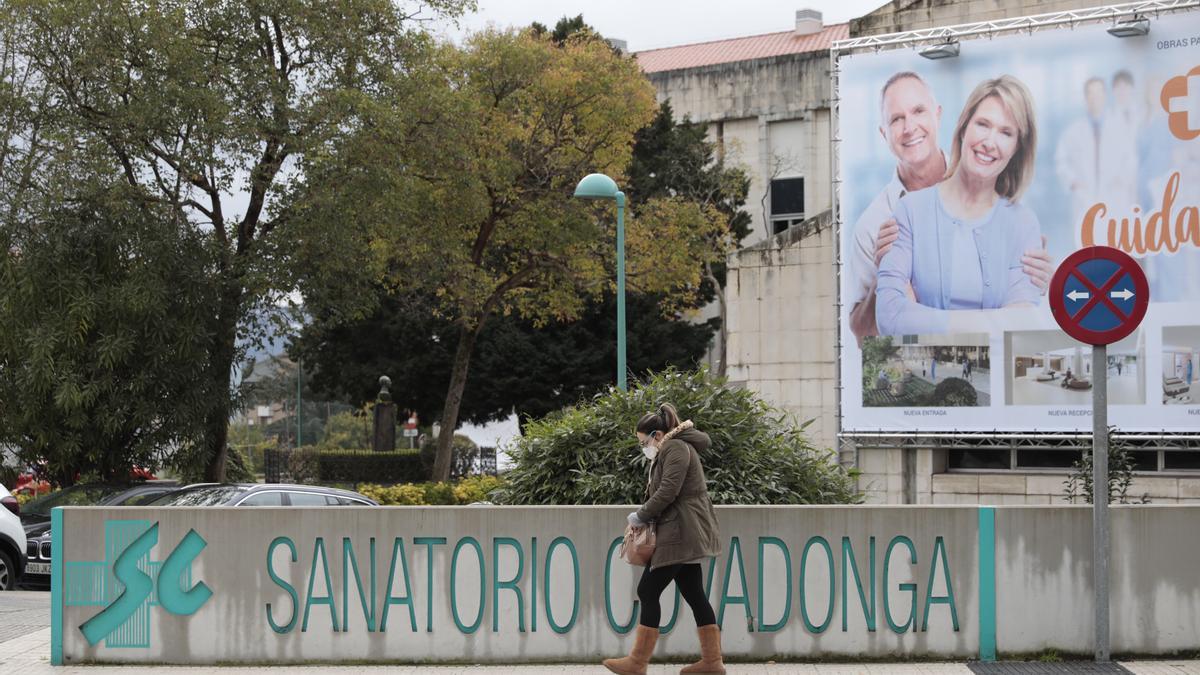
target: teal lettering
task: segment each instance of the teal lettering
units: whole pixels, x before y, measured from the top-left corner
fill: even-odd
[[[625,624],[619,624],[613,612],[611,593],[612,589],[611,580],[612,560],[615,552],[623,540],[623,537],[616,537],[610,545],[606,556],[604,589],[605,593],[605,605],[606,615],[610,628],[619,635],[628,634],[633,628],[637,619],[639,604],[638,600],[633,600],[631,616]]]
[[[407,567],[406,557],[402,538],[396,537],[394,541],[388,580],[385,592],[385,600],[380,625],[380,632],[386,632],[390,606],[394,604],[408,606],[411,629],[414,632],[418,631],[409,575]],[[393,595],[397,558],[399,558],[401,571],[403,578],[405,592],[404,596],[397,597]]]
[[[467,634],[474,633],[479,627],[483,619],[485,608],[485,568],[484,556],[481,545],[474,537],[468,536],[460,539],[454,548],[451,565],[451,605],[453,620],[460,631]],[[475,550],[478,558],[479,568],[479,604],[477,616],[472,624],[464,626],[458,613],[457,598],[457,565],[460,552],[465,545],[471,545]]]
[[[433,604],[434,590],[433,586],[434,572],[434,554],[433,547],[437,545],[446,545],[448,540],[444,537],[414,537],[414,546],[426,546],[427,563],[426,567],[427,571],[427,583],[426,587],[427,601],[427,613],[426,632],[432,632],[433,612]]]
[[[315,541],[306,596],[306,602],[301,631],[306,632],[308,627],[310,612],[313,605],[327,605],[329,608],[333,631],[339,633],[339,624],[333,597],[332,584],[329,572],[327,558],[322,537],[317,537]],[[318,557],[322,564],[322,570],[327,596],[314,596],[313,592],[316,576]]]
[[[870,575],[870,605],[869,610],[849,537],[844,536],[842,540],[843,566],[842,589],[842,601],[843,613],[842,628],[843,632],[848,631],[848,621],[849,607],[847,587],[849,577],[852,573],[863,610],[868,631],[874,632],[876,627],[875,542],[875,536],[869,537]]]
[[[935,539],[934,551],[931,562],[921,629],[923,632],[928,630],[928,621],[931,604],[948,604],[950,608],[953,628],[955,632],[959,631],[959,625],[954,597],[954,593],[950,575],[943,537],[939,536]],[[947,596],[933,596],[934,583],[939,559],[941,563],[941,569],[945,580],[947,591]]]
[[[738,604],[743,605],[746,618],[749,626],[752,619],[748,588],[745,576],[744,564],[742,558],[739,538],[735,536],[731,538],[729,555],[727,562],[717,620],[718,626],[723,627],[723,618],[727,605]],[[728,595],[733,565],[736,560],[743,595],[733,596]]]
[[[287,537],[281,536],[275,538],[268,547],[267,558],[268,573],[273,582],[288,593],[292,604],[291,617],[286,625],[281,627],[275,620],[273,616],[271,603],[266,603],[266,608],[268,623],[274,632],[284,634],[292,631],[298,618],[298,596],[294,587],[279,577],[273,567],[273,554],[276,547],[282,545],[286,545],[290,551],[290,559],[294,564],[297,560],[297,550],[291,539]]]
[[[494,537],[493,542],[493,613],[492,632],[499,632],[499,594],[501,589],[513,590],[517,599],[519,632],[525,632],[524,606],[522,591],[519,587],[519,582],[523,573],[524,561],[524,553],[520,543],[515,539],[507,537]],[[500,581],[500,570],[499,553],[501,545],[509,546],[515,549],[517,553],[517,569],[512,579],[504,582]]]
[[[564,634],[571,630],[577,619],[579,610],[580,590],[580,579],[578,555],[572,541],[568,537],[561,536],[554,539],[548,547],[545,563],[546,568],[543,591],[547,621],[554,632],[560,634]],[[564,544],[571,556],[573,568],[573,591],[572,612],[569,621],[564,625],[557,624],[553,614],[551,602],[551,583],[552,557],[556,548]]]
[[[809,632],[819,634],[827,630],[833,618],[835,599],[836,600],[834,559],[830,544],[822,536],[814,536],[809,538],[804,547],[802,553],[799,585],[800,589],[800,606],[802,619],[806,628]],[[819,545],[824,549],[827,558],[829,587],[827,615],[822,623],[818,626],[813,625],[808,614],[805,590],[806,569],[809,550],[814,544]]]
[[[892,617],[889,604],[889,569],[892,551],[898,544],[902,544],[908,548],[910,563],[914,565],[917,563],[916,551],[913,543],[908,537],[901,535],[893,538],[886,549],[885,553],[882,586],[884,590],[883,595],[883,612],[889,628],[897,634],[903,634],[915,625],[917,609],[916,603],[917,587],[915,583],[905,583],[899,584],[899,589],[910,593],[910,613],[907,621],[902,625],[896,624]]]
[[[203,582],[198,582],[185,592],[182,588],[184,576],[192,562],[206,546],[205,540],[193,529],[189,529],[184,538],[163,563],[159,573],[157,586],[159,603],[169,612],[178,615],[193,615],[212,595],[212,590]]]
[[[376,602],[376,541],[374,537],[369,538],[370,562],[370,608],[368,613],[367,604],[355,555],[353,551],[352,540],[348,537],[343,537],[343,561],[342,569],[343,591],[343,632],[349,632],[348,600],[349,596],[349,579],[352,570],[368,632],[375,632]]]
[[[787,622],[790,616],[792,585],[790,552],[787,546],[781,539],[771,536],[759,537],[758,544],[758,604],[759,632],[775,632],[781,629]],[[768,624],[763,623],[764,611],[764,590],[766,586],[764,574],[764,565],[765,549],[767,545],[774,546],[782,552],[784,558],[786,587],[785,596],[785,607],[781,618],[776,623]]]

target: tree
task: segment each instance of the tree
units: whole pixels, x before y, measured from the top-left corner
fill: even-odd
[[[209,337],[203,388],[215,397],[207,418],[204,458],[210,480],[223,479],[233,369],[241,344],[254,334],[250,318],[296,287],[295,270],[287,264],[295,247],[297,213],[288,188],[301,176],[304,157],[324,151],[338,135],[356,129],[356,112],[389,82],[403,78],[409,63],[427,43],[416,12],[389,0],[277,0],[267,3],[200,3],[177,0],[150,3],[110,0],[88,3],[64,0],[12,0],[5,5],[5,29],[21,62],[30,64],[34,81],[45,83],[55,132],[77,150],[68,167],[79,174],[117,175],[126,183],[135,202],[175,212],[170,222],[202,224],[215,252],[210,270],[219,287],[204,334]],[[438,14],[456,16],[468,4],[462,0],[425,0],[420,7]]]
[[[552,31],[543,24],[536,22],[531,23],[531,30],[540,37],[546,35],[556,44],[561,46],[577,33],[584,32],[599,36],[592,27],[584,22],[582,14],[572,17],[561,17]]]
[[[891,336],[876,336],[863,339],[862,350],[862,386],[864,391],[875,387],[880,371],[887,367],[888,363],[900,353],[900,346],[894,344]]]
[[[454,358],[442,415],[434,478],[445,479],[450,467],[450,441],[458,422],[471,359],[482,329],[490,317],[515,313],[539,324],[577,318],[589,300],[611,291],[615,276],[612,204],[592,205],[571,198],[578,178],[594,170],[618,176],[629,158],[634,132],[653,118],[653,91],[632,60],[616,55],[605,43],[592,36],[574,36],[560,46],[531,32],[488,32],[470,37],[462,49],[447,46],[431,61],[425,86],[407,92],[367,126],[369,131],[330,155],[330,161],[307,182],[314,222],[352,219],[372,240],[368,250],[385,259],[385,280],[401,289],[436,296],[439,313],[454,321]],[[630,284],[641,291],[664,293],[665,310],[700,285],[696,261],[723,255],[705,244],[726,228],[725,220],[714,208],[671,197],[644,204],[629,222]]]
[[[459,418],[477,424],[505,418],[515,410],[519,419],[537,418],[605,390],[614,380],[616,316],[615,298],[607,293],[601,301],[589,303],[575,322],[554,322],[541,326],[515,315],[493,317],[481,329],[471,367],[471,381],[464,390]],[[438,418],[453,364],[453,321],[433,315],[434,301],[402,298],[379,290],[377,308],[364,319],[346,322],[318,312],[290,349],[313,369],[310,381],[317,394],[364,404],[375,398],[378,375],[385,374],[393,379],[393,398],[400,409],[416,412],[424,421]],[[682,320],[662,320],[658,297],[635,293],[628,296],[628,369],[636,375],[672,367],[692,369],[704,354],[715,328],[712,322],[697,324]]]
[[[719,504],[839,504],[859,502],[854,473],[838,465],[831,450],[813,448],[804,430],[807,424],[797,424],[786,414],[770,407],[749,390],[728,387],[723,379],[710,377],[704,370],[690,372],[668,371],[648,377],[627,392],[613,390],[530,423],[526,434],[509,450],[515,464],[505,475],[508,482],[501,495],[501,503],[524,505],[577,504],[626,504],[642,502],[649,462],[639,450],[634,430],[639,418],[665,401],[675,404],[682,420],[690,420],[714,442],[701,456],[712,500]]]
[[[0,227],[0,281],[4,289],[0,304],[0,445],[13,445],[23,463],[43,467],[56,485],[71,485],[82,472],[108,480],[129,479],[131,467],[158,468],[167,452],[200,439],[216,393],[202,384],[209,343],[209,315],[218,293],[207,274],[210,249],[198,228],[179,226],[165,209],[134,207],[119,190],[85,197],[21,228],[10,224]]]
[[[654,120],[636,134],[626,193],[633,204],[657,198],[680,196],[701,204],[715,206],[728,221],[728,231],[710,244],[717,250],[737,249],[744,238],[750,234],[751,216],[742,210],[749,191],[750,179],[743,169],[726,165],[723,154],[707,137],[707,124],[690,122],[687,117],[676,122],[669,100],[660,104]],[[726,282],[726,262],[723,258],[698,261],[703,277],[692,306],[697,307],[717,301],[720,336],[717,375],[724,376],[727,368],[727,306],[724,290]],[[549,33],[555,44],[562,44],[575,33],[598,36],[595,30],[579,16],[560,18],[552,32],[536,21],[531,28],[537,34]]]
[[[717,156],[715,145],[707,139],[707,125],[685,119],[676,123],[669,101],[663,101],[652,123],[638,132],[629,173],[630,177],[628,193],[633,203],[670,196],[678,196],[715,208],[728,222],[727,232],[716,235],[726,240],[715,240],[710,243],[717,250],[735,249],[750,232],[751,215],[742,210],[749,190],[749,178],[743,169],[726,165],[723,156]],[[698,289],[695,300],[696,307],[716,300],[718,304],[720,348],[716,375],[724,376],[726,372],[728,311],[724,292],[726,280],[726,263],[723,257],[699,260],[703,283]]]

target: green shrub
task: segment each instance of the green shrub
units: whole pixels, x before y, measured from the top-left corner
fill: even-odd
[[[425,491],[420,485],[408,484],[389,486],[369,485],[359,485],[358,492],[376,501],[382,505],[425,505]]]
[[[312,446],[303,446],[292,450],[285,455],[287,471],[291,482],[299,484],[312,484],[320,482],[320,451]]]
[[[455,480],[470,475],[479,455],[479,448],[469,437],[463,434],[455,434],[452,443],[452,455],[450,471],[450,479]],[[431,476],[437,448],[437,438],[430,435],[420,449],[421,458],[425,469],[424,479]]]
[[[431,505],[453,505],[457,504],[453,484],[445,482],[423,483],[425,495],[425,503]]]
[[[705,370],[688,373],[670,370],[638,383],[628,393],[614,390],[527,424],[524,435],[509,450],[515,464],[505,475],[507,486],[496,494],[500,504],[626,504],[642,502],[648,463],[638,448],[634,428],[640,416],[667,401],[676,405],[682,420],[691,420],[712,438],[712,447],[701,455],[711,498],[717,504],[827,504],[854,503],[861,500],[855,486],[855,473],[838,465],[832,451],[814,449],[804,431],[808,423],[796,425],[787,414],[770,407],[749,390],[728,387],[723,380],[711,379]]]
[[[504,485],[504,480],[495,476],[475,476],[462,479],[453,489],[454,497],[458,504],[469,504],[482,501],[492,501],[493,493]]]
[[[353,483],[369,481],[379,483],[401,483],[422,481],[427,477],[419,452],[415,450],[400,450],[389,452],[375,452],[368,450],[321,450],[318,454],[319,466],[316,479],[320,482],[340,482]]]
[[[384,505],[465,505],[480,501],[485,501],[491,493],[504,485],[504,479],[490,476],[466,478],[456,483],[426,483],[385,486],[367,483],[356,486],[358,492]]]
[[[177,454],[169,463],[172,471],[180,482],[184,484],[203,482],[207,481],[206,468],[203,462],[197,460],[201,455],[193,450],[186,450]],[[256,481],[256,477],[246,454],[236,447],[228,445],[227,450],[226,472],[225,481],[231,483],[247,483]]]
[[[935,389],[923,403],[924,405],[940,407],[971,407],[977,405],[977,392],[973,385],[960,378],[950,377],[937,384]]]

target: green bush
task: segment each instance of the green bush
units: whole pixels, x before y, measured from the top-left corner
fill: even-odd
[[[450,473],[450,479],[456,480],[471,474],[473,467],[479,456],[479,448],[469,437],[463,434],[455,434],[452,441],[452,455]],[[437,438],[430,435],[420,449],[420,453],[425,470],[425,478],[431,477],[437,446]]]
[[[443,482],[423,483],[425,494],[425,503],[431,505],[453,505],[457,504],[454,491],[454,484]]]
[[[814,449],[805,433],[806,424],[796,425],[788,415],[771,407],[748,390],[732,388],[703,370],[687,373],[671,370],[650,377],[627,392],[614,390],[527,424],[524,434],[509,451],[516,465],[504,474],[508,485],[496,494],[500,504],[629,504],[642,502],[648,463],[638,448],[634,428],[640,416],[667,401],[676,405],[682,421],[690,419],[713,439],[713,446],[701,455],[711,498],[717,504],[827,504],[854,503],[861,500],[855,486],[855,475],[837,464],[832,451]]]
[[[493,493],[504,485],[504,480],[495,476],[475,476],[462,479],[453,489],[454,496],[457,503],[462,504],[469,504],[482,501],[492,501]]]
[[[943,407],[969,407],[977,405],[977,392],[973,385],[963,379],[951,377],[939,382],[934,390],[924,402],[924,405]]]
[[[371,485],[359,485],[358,492],[376,501],[382,505],[425,505],[425,489],[421,485],[408,484],[389,486]]]
[[[491,476],[466,478],[456,483],[427,483],[386,486],[375,484],[360,484],[357,488],[358,492],[386,506],[395,505],[466,505],[485,500],[496,490],[504,485],[504,479]]]
[[[354,483],[368,481],[382,483],[396,483],[417,482],[423,480],[427,477],[419,452],[415,450],[400,450],[389,452],[375,452],[368,450],[321,450],[317,455],[319,465],[316,478],[320,482],[339,482]]]
[[[205,472],[206,466],[199,460],[200,454],[193,449],[180,452],[170,460],[169,465],[176,478],[183,484],[203,482],[208,481]],[[250,462],[245,453],[235,446],[227,446],[226,474],[225,481],[231,483],[244,483],[255,482],[256,478]]]

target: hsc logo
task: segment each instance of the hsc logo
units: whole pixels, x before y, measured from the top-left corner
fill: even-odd
[[[103,610],[81,625],[80,630],[92,647],[104,639],[106,647],[148,648],[150,644],[149,607],[160,606],[175,615],[190,615],[199,610],[213,593],[204,582],[191,583],[191,563],[206,546],[205,540],[194,530],[190,530],[163,561],[151,561],[149,555],[159,539],[159,523],[140,520],[112,520],[105,523],[105,561],[66,563],[64,604],[68,606],[104,606]]]

